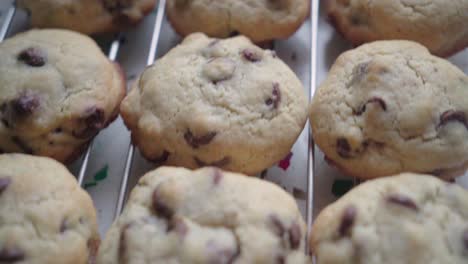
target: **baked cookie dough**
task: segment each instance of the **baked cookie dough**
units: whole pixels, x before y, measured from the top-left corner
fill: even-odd
[[[62,162],[67,162],[77,158],[97,132],[108,125],[118,114],[118,107],[125,93],[125,83],[124,76],[118,64],[109,61],[92,39],[86,36],[66,30],[32,30],[17,35],[4,41],[0,45],[0,152],[18,152],[51,157]]]
[[[365,179],[391,175],[403,172],[412,172],[427,173],[449,178],[463,174],[468,166],[468,77],[459,69],[447,61],[431,55],[426,48],[414,42],[404,41],[380,41],[363,45],[340,56],[332,67],[327,78],[317,91],[311,106],[310,119],[315,142],[323,151],[329,160],[349,175]]]
[[[250,263],[263,264],[281,263],[290,264],[300,264],[311,263],[309,258],[305,255],[305,239],[306,227],[295,201],[290,195],[276,185],[259,179],[238,174],[225,172],[215,168],[205,168],[194,171],[181,168],[162,167],[143,176],[131,194],[122,214],[111,227],[103,242],[98,255],[97,264],[134,263],[169,263],[173,264],[192,263],[246,264]]]
[[[27,10],[30,14],[32,27],[47,28],[63,28],[68,29],[86,34],[102,33],[119,31],[136,24],[144,18],[155,6],[157,0],[17,0],[18,6]]]
[[[307,101],[303,86],[296,76],[276,55],[273,51],[260,49],[243,36],[222,40],[209,38],[199,32],[189,36],[180,44],[144,71],[121,105],[121,113],[126,125],[132,132],[132,139],[146,158],[159,163],[194,168],[206,166],[214,166],[251,175],[261,172],[286,156],[304,127],[307,117]]]
[[[309,13],[309,0],[221,0],[214,1],[208,0],[168,0],[166,6],[168,18],[175,30],[180,34],[185,36],[195,32],[202,32],[212,37],[225,38],[237,34],[245,35],[250,38],[253,42],[258,43],[278,39],[286,38],[293,34],[302,24]]]
[[[407,173],[366,182],[353,189],[343,197],[323,210],[316,219],[311,234],[311,249],[316,258],[318,264],[359,264],[370,263],[377,264],[381,263],[390,264],[438,264],[442,263],[461,264],[467,263],[468,255],[468,192],[455,184],[444,182],[432,176]]]
[[[99,245],[99,237],[97,229],[96,214],[91,198],[77,183],[76,179],[67,170],[63,165],[51,159],[20,154],[2,154],[0,158],[0,263],[49,264],[81,264],[94,263]]]
[[[334,27],[355,45],[359,45],[363,43],[378,40],[402,39],[415,41],[424,45],[434,54],[441,56],[448,56],[468,46],[468,0],[462,0],[388,0],[372,1],[364,0],[326,0],[328,15]]]

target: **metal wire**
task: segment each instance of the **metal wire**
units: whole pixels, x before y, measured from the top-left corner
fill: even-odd
[[[10,7],[6,15],[5,20],[0,30],[0,42],[4,40],[7,35],[11,24],[13,20],[14,16],[16,12],[16,8],[17,7],[14,6]]]
[[[84,181],[84,179],[88,166],[90,155],[92,148],[93,142],[95,141],[91,141],[89,145],[83,158],[82,164],[78,175],[78,182],[80,186],[82,186]],[[117,57],[120,46],[121,41],[120,43],[121,38],[119,34],[113,42],[112,43],[109,52],[108,57],[111,61],[115,61]]]
[[[319,11],[319,0],[311,0],[311,25],[310,29],[311,41],[310,68],[310,80],[309,101],[312,100],[316,90],[317,73],[316,69],[317,65],[317,38]],[[308,230],[311,230],[313,219],[314,195],[314,188],[315,166],[315,145],[312,137],[310,125],[308,125],[308,135],[309,139],[307,167],[308,176],[307,179],[307,192],[306,215]],[[307,237],[306,245],[306,249],[309,254],[309,246],[308,246],[310,231]]]
[[[119,194],[115,212],[115,219],[121,214],[127,192],[128,186],[128,180],[131,172],[135,150],[135,148],[132,143],[130,143],[125,164],[124,175],[121,182]],[[160,0],[158,6],[157,13],[154,26],[150,48],[147,60],[147,65],[151,65],[155,60],[163,21],[165,10],[165,0]]]

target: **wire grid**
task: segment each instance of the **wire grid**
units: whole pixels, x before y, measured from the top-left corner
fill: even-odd
[[[310,48],[311,52],[310,61],[310,82],[309,99],[310,101],[315,93],[316,87],[317,41],[317,35],[319,11],[319,0],[311,0],[310,11]],[[307,125],[309,141],[307,165],[307,190],[306,213],[306,220],[309,231],[312,224],[313,219],[315,160],[315,146],[311,134],[310,126]],[[128,182],[131,172],[135,151],[135,147],[130,143],[127,154],[124,172],[121,182],[114,218],[118,217],[122,211],[128,191]],[[151,65],[155,60],[165,12],[165,6],[166,0],[160,0],[158,4],[150,47],[147,59],[147,65]],[[78,183],[82,186],[87,171],[93,144],[92,140],[83,156],[82,161],[77,177]],[[16,8],[13,4],[9,9],[7,13],[3,24],[0,29],[0,42],[4,40],[7,35],[16,12]],[[108,58],[112,61],[116,60],[119,50],[121,42],[120,34],[113,40],[108,53]],[[308,250],[308,245],[305,249]]]

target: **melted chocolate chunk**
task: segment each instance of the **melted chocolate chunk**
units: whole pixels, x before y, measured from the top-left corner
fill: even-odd
[[[287,263],[285,261],[285,257],[283,256],[278,256],[276,259],[276,264],[283,264]]]
[[[458,122],[462,123],[468,130],[468,121],[464,112],[461,111],[449,110],[445,112],[440,116],[440,122],[438,126],[438,127],[443,126],[450,122]]]
[[[154,158],[148,159],[152,162],[158,164],[166,162],[168,160],[170,153],[168,151],[164,150],[161,156]]]
[[[201,160],[197,157],[194,157],[194,161],[196,162],[197,166],[202,167],[210,166],[217,167],[222,167],[228,165],[231,161],[230,157],[225,157],[220,160],[212,162],[211,163],[205,162]]]
[[[300,245],[301,239],[301,231],[299,226],[297,223],[293,223],[290,229],[289,230],[289,238],[290,244],[292,249],[298,249]]]
[[[419,209],[415,202],[411,199],[408,197],[404,196],[400,194],[394,194],[389,196],[388,195],[387,200],[388,202],[396,204],[413,210],[418,211]]]
[[[273,96],[264,101],[267,106],[273,105],[274,110],[275,109],[277,109],[281,101],[281,91],[278,83],[274,83],[273,86],[272,95]]]
[[[255,50],[249,49],[247,48],[242,51],[242,54],[244,58],[251,62],[257,62],[261,60],[261,54],[257,53]]]
[[[34,67],[40,67],[45,65],[46,61],[45,55],[43,53],[40,49],[31,47],[24,50],[17,56],[18,60],[23,62],[28,65]]]
[[[385,111],[387,110],[387,106],[384,100],[378,97],[373,97],[370,99],[365,103],[356,111],[353,113],[357,115],[362,115],[366,110],[366,105],[370,103],[375,103],[379,105],[380,105],[381,109]]]
[[[191,147],[196,149],[203,145],[206,145],[210,143],[214,138],[217,134],[217,132],[210,132],[206,134],[199,137],[196,137],[190,130],[186,130],[188,131],[184,134],[184,138],[185,140]]]
[[[351,147],[347,139],[343,138],[338,138],[336,142],[336,150],[338,154],[341,158],[347,159],[352,157],[351,154]]]
[[[283,236],[286,230],[282,222],[277,215],[273,214],[274,215],[270,215],[270,217],[269,217],[273,227],[273,231],[276,232],[274,233],[281,237]]]
[[[234,37],[240,35],[240,33],[238,31],[234,30],[235,31],[231,31],[229,35],[229,37]]]
[[[353,68],[352,76],[353,76],[351,80],[347,85],[348,87],[353,85],[357,83],[362,81],[363,77],[367,74],[369,70],[369,66],[370,62],[365,62],[357,65]]]
[[[30,114],[34,112],[33,111],[39,107],[39,99],[37,95],[33,95],[23,94],[18,98],[12,101],[11,102],[12,109],[14,110],[15,114],[16,114],[21,117],[21,116],[25,116]]]
[[[152,199],[152,205],[153,209],[158,216],[169,220],[173,217],[174,213],[174,212],[163,200],[158,192],[158,188],[153,192]]]
[[[8,187],[11,183],[13,181],[9,178],[4,177],[0,178],[0,194],[2,194]]]
[[[25,256],[24,252],[18,248],[14,247],[11,247],[7,248],[2,248],[0,251],[0,262],[12,263],[24,260]]]
[[[33,149],[26,144],[23,140],[16,136],[12,136],[11,139],[21,150],[23,152],[27,154],[33,154]]]
[[[356,208],[353,206],[349,206],[344,210],[339,228],[339,232],[340,236],[347,236],[349,235],[353,225],[354,225],[357,212]]]
[[[74,131],[73,130],[73,135],[78,138],[83,138],[81,139],[89,138],[95,135],[100,129],[104,127],[105,123],[105,115],[104,110],[96,107],[89,107],[83,114],[79,119],[79,122],[84,124],[84,129],[78,132]]]
[[[68,223],[67,219],[63,219],[62,221],[59,229],[60,233],[64,233],[68,228]]]

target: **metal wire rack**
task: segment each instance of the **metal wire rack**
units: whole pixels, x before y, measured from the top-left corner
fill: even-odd
[[[317,63],[317,34],[319,11],[319,0],[311,0],[310,21],[310,49],[311,53],[310,58],[310,70],[309,72],[310,82],[309,101],[313,96],[316,89],[316,85],[317,77],[315,68]],[[306,221],[309,228],[311,227],[313,219],[314,190],[315,154],[315,145],[311,136],[310,125],[307,126],[309,142],[307,164],[307,189],[306,212]],[[135,154],[135,147],[130,143],[127,154],[124,171],[121,181],[119,193],[114,218],[116,218],[122,211],[128,191],[128,183],[132,167]],[[155,18],[151,42],[146,64],[151,65],[155,60],[164,17],[166,0],[159,0],[157,8],[157,13]],[[88,169],[89,161],[92,150],[93,142],[91,142],[81,160],[81,164],[77,178],[80,185],[82,186]],[[13,4],[9,9],[6,15],[3,23],[0,29],[0,42],[4,40],[8,33],[16,12],[16,8]],[[121,44],[121,40],[118,35],[112,42],[108,54],[108,58],[113,61],[116,60]]]

